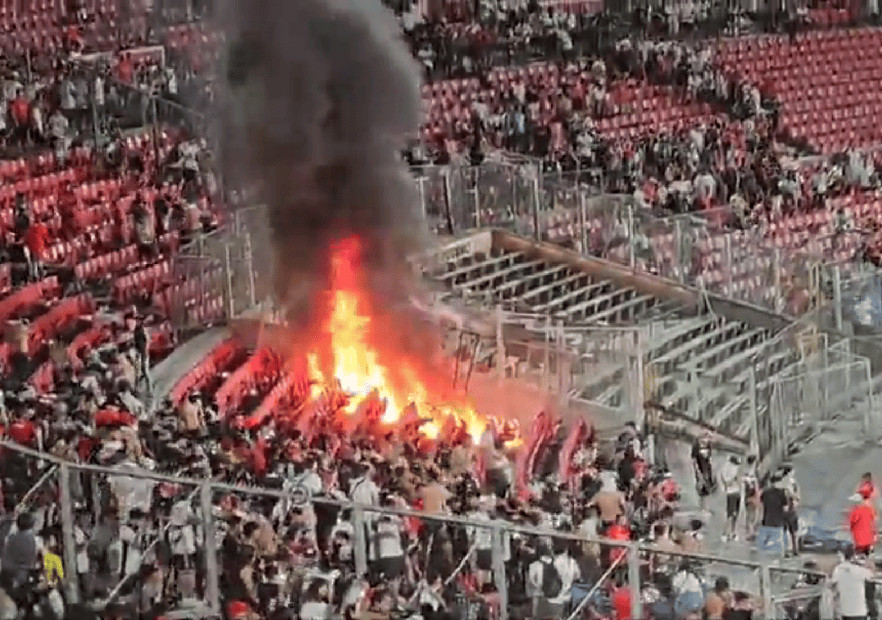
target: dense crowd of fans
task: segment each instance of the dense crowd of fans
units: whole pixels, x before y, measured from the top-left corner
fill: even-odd
[[[652,619],[749,620],[757,601],[746,592],[731,590],[726,577],[709,575],[687,555],[708,548],[707,514],[681,510],[682,484],[658,463],[648,462],[647,438],[632,424],[613,442],[600,442],[586,423],[565,430],[550,415],[541,414],[517,451],[505,429],[490,428],[478,441],[453,424],[437,442],[409,441],[368,433],[343,446],[329,433],[286,428],[279,422],[252,433],[221,414],[213,395],[225,375],[176,402],[156,393],[151,367],[175,342],[155,337],[166,329],[169,308],[158,307],[152,288],[122,302],[109,293],[108,276],[84,278],[76,266],[134,243],[141,270],[217,224],[218,193],[204,145],[191,139],[131,149],[122,129],[147,119],[145,92],[169,99],[211,97],[198,60],[186,54],[167,56],[165,66],[120,52],[109,62],[82,61],[74,44],[64,58],[4,59],[0,134],[6,154],[50,148],[32,159],[45,175],[85,165],[88,182],[115,181],[125,191],[88,200],[60,185],[51,213],[37,213],[31,196],[12,192],[2,246],[14,288],[56,277],[64,295],[87,294],[95,303],[71,332],[103,330],[100,346],[75,348],[68,333],[32,348],[28,315],[11,322],[0,414],[7,440],[67,461],[116,468],[114,476],[75,471],[70,480],[74,513],[73,550],[67,549],[53,466],[8,446],[0,456],[4,510],[0,559],[0,618],[68,613],[71,618],[160,618],[171,609],[207,600],[212,570],[218,570],[223,618],[258,620],[349,618],[495,618],[504,604],[510,618],[633,618],[629,577],[639,574],[643,612]],[[409,22],[411,8],[401,6],[406,36],[430,77],[476,77],[483,86],[493,66],[536,57],[556,64],[560,82],[516,81],[474,101],[464,123],[434,123],[430,142],[409,150],[413,163],[456,161],[460,149],[476,164],[496,148],[536,156],[551,170],[599,171],[607,190],[631,193],[645,209],[681,212],[729,203],[736,225],[748,227],[796,208],[816,208],[826,196],[878,184],[877,163],[856,152],[823,164],[809,180],[792,165],[778,133],[773,91],[718,72],[708,45],[612,37],[602,18],[525,9],[475,25]],[[695,489],[701,500],[725,496],[728,542],[747,537],[772,555],[799,553],[799,492],[788,470],[760,483],[753,460],[713,460],[710,435],[694,446]],[[628,79],[666,89],[676,101],[707,105],[711,120],[638,136],[611,138],[604,124],[636,103],[620,96]],[[218,488],[212,498],[212,519],[202,513],[198,487],[125,476],[129,469],[292,492],[293,498]],[[856,550],[866,555],[876,542],[871,480],[851,520]],[[118,210],[112,236],[99,235],[80,217],[105,198],[117,201],[134,193],[132,208]],[[610,542],[644,541],[655,547],[633,558]],[[84,238],[88,242],[58,261],[50,247]],[[354,516],[347,502],[392,511]],[[860,572],[852,562],[833,575],[837,584]],[[77,152],[95,134],[103,136],[83,162]],[[431,515],[463,517],[485,527],[432,520]],[[246,396],[243,411],[255,408],[264,395],[258,389]],[[528,532],[534,526],[570,535],[551,539]],[[494,524],[524,526],[497,536]],[[499,596],[503,572],[507,601]],[[357,572],[363,556],[368,572]]]
[[[576,611],[590,593],[584,613],[630,619],[627,550],[598,543],[599,535],[615,541],[649,540],[659,553],[641,553],[642,599],[654,619],[698,617],[703,610],[717,618],[751,610],[745,593],[730,593],[724,577],[709,586],[696,563],[676,553],[701,551],[705,544],[704,522],[679,513],[680,487],[670,474],[653,468],[645,460],[645,438],[630,424],[612,446],[600,445],[587,425],[579,425],[564,436],[555,420],[541,414],[528,440],[536,471],[527,473],[507,448],[507,437],[490,430],[476,444],[459,428],[431,446],[367,435],[332,452],[334,437],[315,432],[303,437],[272,424],[256,436],[241,432],[221,417],[208,391],[188,394],[177,407],[168,401],[153,409],[141,398],[149,384],[138,352],[144,349],[143,331],[134,325],[131,343],[91,359],[76,379],[62,376],[50,400],[22,391],[5,399],[11,439],[71,461],[115,467],[119,475],[74,474],[76,567],[81,601],[105,601],[113,591],[113,609],[122,616],[155,618],[175,604],[192,603],[206,594],[206,544],[214,544],[227,618],[419,617],[424,618],[497,617],[501,602],[493,574],[493,535],[490,529],[433,521],[431,515],[464,517],[480,524],[513,523],[587,537],[584,541],[506,532],[498,542],[505,571],[509,617],[549,618]],[[733,530],[743,497],[752,509],[746,525],[760,537],[782,532],[793,494],[781,506],[766,497],[793,487],[774,483],[762,497],[752,465],[712,471],[710,440],[701,438],[693,451],[699,493],[706,498],[721,484],[728,495]],[[48,500],[51,484],[14,510],[29,484],[7,477],[3,492],[9,514],[39,542],[21,551],[6,544],[2,561],[33,568],[42,552],[48,570],[57,565],[61,535],[58,512]],[[208,541],[195,488],[126,478],[125,470],[134,467],[192,477],[304,493],[299,501],[217,490],[212,507],[216,537]],[[351,510],[335,506],[335,500],[382,508],[418,508],[425,517],[417,518],[365,512],[361,523],[353,523]],[[7,471],[28,472],[31,481],[40,476],[37,461],[9,451]],[[761,496],[768,507],[761,523],[752,523]],[[360,552],[367,558],[367,575],[354,571]],[[613,577],[593,590],[607,569]]]

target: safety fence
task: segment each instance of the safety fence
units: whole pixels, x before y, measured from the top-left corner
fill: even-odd
[[[851,262],[830,262],[831,251],[837,243],[829,238],[812,238],[797,249],[773,245],[761,227],[738,231],[725,226],[731,219],[728,207],[658,218],[629,195],[602,193],[603,177],[597,170],[543,173],[539,164],[530,160],[500,161],[473,166],[426,167],[415,171],[421,206],[432,231],[445,235],[458,235],[484,228],[503,228],[530,238],[557,243],[625,265],[790,316],[801,317],[826,307],[831,311],[824,326],[841,328],[844,320],[856,323],[867,314],[859,302],[874,296],[861,293],[872,287],[882,289],[876,270],[859,269]],[[882,327],[882,304],[873,309],[873,324]]]
[[[210,233],[200,233],[172,257],[172,273],[175,283],[169,291],[169,305],[172,324],[178,333],[201,329],[212,323],[219,323],[242,315],[256,308],[260,302],[269,296],[272,277],[272,258],[268,252],[266,215],[261,207],[253,207],[235,210],[223,226]]]
[[[227,605],[231,573],[273,557],[276,573],[262,577],[278,584],[285,600],[303,603],[325,585],[331,601],[340,601],[360,574],[384,581],[392,597],[425,589],[460,617],[470,617],[476,605],[492,618],[581,618],[617,607],[623,598],[630,601],[631,617],[644,617],[643,606],[667,602],[678,609],[701,604],[719,577],[726,577],[733,590],[743,591],[760,618],[785,618],[788,606],[822,599],[825,575],[780,563],[783,547],[766,547],[760,561],[738,559],[730,548],[725,556],[656,549],[650,540],[621,541],[515,523],[510,516],[486,507],[484,519],[314,497],[282,472],[273,488],[235,485],[213,479],[160,474],[125,464],[112,468],[70,462],[6,442],[7,464],[37,480],[34,486],[13,497],[16,514],[28,511],[42,516],[48,548],[63,558],[66,601],[94,604],[124,603],[141,612],[174,591],[179,607],[174,617],[214,617]],[[534,562],[569,556],[578,567],[576,580],[563,582],[558,596],[551,596],[529,584]],[[311,523],[330,541],[326,553],[334,571],[318,571],[319,558]],[[670,576],[684,569],[693,579],[693,588],[670,592]],[[381,544],[387,535],[401,533],[406,541],[403,546]],[[280,548],[293,550],[293,559],[280,560]],[[564,518],[573,518],[574,506],[563,506]]]
[[[819,332],[817,325],[810,317],[790,325],[765,344],[762,354],[758,354],[755,365],[755,374],[763,380],[754,383],[756,410],[754,432],[756,452],[766,465],[765,470],[778,465],[788,457],[794,443],[808,439],[834,422],[845,419],[860,421],[865,437],[878,437],[882,426],[876,406],[875,382],[870,360],[853,352],[851,340],[844,338],[837,339],[826,333]],[[798,363],[790,363],[796,355]]]

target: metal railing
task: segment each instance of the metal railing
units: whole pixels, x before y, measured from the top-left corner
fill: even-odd
[[[147,562],[150,549],[178,539],[173,535],[183,528],[195,527],[200,530],[190,550],[201,559],[201,566],[181,568],[182,554],[171,547],[171,558],[158,555],[149,562],[175,573],[174,587],[202,595],[190,601],[186,616],[203,617],[218,615],[224,602],[220,582],[223,572],[219,528],[226,500],[239,497],[243,505],[260,504],[269,515],[280,501],[283,514],[294,506],[330,514],[346,511],[354,535],[353,554],[346,564],[357,575],[366,574],[373,566],[370,553],[375,524],[386,518],[401,519],[425,529],[418,533],[411,551],[424,581],[436,577],[453,584],[461,574],[491,574],[495,617],[505,620],[511,607],[525,602],[515,598],[507,571],[517,567],[521,559],[511,552],[512,540],[547,541],[557,551],[568,547],[575,556],[581,553],[608,555],[606,575],[593,583],[573,583],[573,596],[568,599],[569,610],[578,610],[586,592],[593,594],[614,571],[611,564],[620,563],[626,570],[623,580],[630,589],[633,617],[643,617],[641,567],[658,557],[689,559],[701,565],[707,587],[717,576],[727,576],[735,588],[751,591],[760,602],[760,614],[766,618],[783,618],[782,603],[795,598],[820,596],[822,588],[793,590],[797,576],[809,574],[823,580],[824,574],[778,564],[773,556],[760,561],[681,551],[657,550],[650,541],[622,541],[518,524],[499,519],[477,520],[449,514],[435,514],[404,508],[380,507],[321,497],[311,497],[300,487],[277,489],[242,486],[213,480],[171,476],[133,467],[113,468],[71,462],[4,441],[1,446],[30,468],[41,464],[49,471],[41,485],[56,484],[58,492],[58,523],[61,534],[61,554],[65,566],[64,585],[68,602],[84,601],[85,581],[104,577],[101,567],[89,572],[75,569],[83,544],[78,542],[77,530],[88,535],[89,503],[98,523],[108,506],[115,506],[119,526],[135,532],[134,544],[123,555],[137,552],[135,562],[108,583],[112,599],[139,598],[150,588],[142,580],[140,565]],[[137,481],[166,488],[171,510],[150,510],[160,520],[148,523],[118,489]],[[489,566],[476,557],[476,548],[490,553]],[[187,571],[196,572],[196,583],[187,579]],[[431,555],[441,565],[426,563]],[[310,572],[300,567],[300,578]],[[116,493],[117,502],[107,501]]]

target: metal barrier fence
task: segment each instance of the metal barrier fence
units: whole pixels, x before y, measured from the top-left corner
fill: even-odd
[[[387,576],[386,587],[411,592],[443,583],[446,599],[461,618],[473,617],[468,611],[472,605],[481,605],[491,618],[542,617],[548,601],[524,582],[536,553],[584,558],[600,568],[584,573],[556,600],[555,617],[582,618],[587,605],[595,611],[607,610],[623,590],[629,592],[632,617],[642,617],[644,601],[651,605],[654,573],[677,573],[679,560],[689,560],[705,594],[719,577],[727,577],[733,589],[750,593],[761,618],[783,618],[787,602],[821,597],[823,586],[808,588],[800,584],[805,575],[822,582],[824,574],[780,565],[774,554],[757,561],[669,550],[657,552],[651,542],[627,542],[513,523],[487,509],[482,519],[313,497],[303,488],[284,481],[281,488],[244,487],[213,480],[171,476],[124,465],[108,468],[71,462],[4,442],[8,460],[40,480],[20,501],[18,510],[43,511],[45,532],[54,532],[49,544],[63,558],[66,601],[103,604],[123,601],[143,610],[172,590],[179,595],[177,617],[215,617],[229,600],[222,587],[232,571],[261,558],[276,557],[279,544],[302,550],[284,564],[289,576],[279,586],[291,598],[302,601],[317,578],[329,586],[335,601],[334,588],[344,586],[350,576]],[[314,546],[309,526],[297,527],[299,514],[320,516],[317,526],[334,542],[329,550],[337,572],[316,571],[318,558],[306,551]],[[236,523],[256,522],[247,555],[236,560],[225,540],[237,529]],[[377,545],[387,532],[405,531],[408,544],[392,555]],[[346,534],[338,538],[329,535],[334,531]]]
[[[794,442],[805,439],[823,429],[825,425],[843,417],[861,420],[864,433],[869,437],[878,437],[882,427],[875,405],[874,382],[870,359],[852,353],[849,339],[832,340],[829,334],[819,332],[814,316],[790,325],[765,344],[756,361],[756,374],[765,380],[755,385],[757,409],[754,436],[759,458],[765,463],[764,471],[773,468],[786,459]],[[799,358],[796,364],[787,364],[788,351],[797,351]]]
[[[204,328],[208,323],[225,321],[242,315],[255,308],[259,302],[269,297],[273,262],[267,248],[268,236],[265,211],[259,207],[236,210],[224,225],[211,233],[199,235],[172,256],[172,273],[175,283],[171,289],[169,302],[172,325],[179,333]]]
[[[479,166],[427,167],[417,172],[417,182],[422,208],[433,231],[451,235],[488,227],[504,228],[531,238],[568,245],[590,255],[600,256],[635,269],[646,270],[675,281],[797,317],[816,311],[830,301],[847,299],[851,289],[835,288],[834,265],[826,263],[823,240],[812,240],[798,251],[774,246],[758,228],[740,232],[723,227],[730,215],[727,207],[657,219],[639,206],[631,195],[600,194],[601,181],[593,171],[541,173],[538,162],[487,162]],[[851,268],[839,263],[842,287],[849,280]]]

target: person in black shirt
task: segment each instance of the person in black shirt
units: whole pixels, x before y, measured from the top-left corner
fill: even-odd
[[[736,591],[733,596],[733,600],[731,606],[726,609],[723,614],[723,620],[752,620],[753,617],[752,613],[753,611],[749,595],[742,591]]]
[[[761,499],[763,510],[762,522],[757,532],[756,541],[758,550],[771,552],[782,556],[786,549],[785,529],[787,524],[786,517],[789,506],[789,499],[786,491],[783,487],[781,477],[776,475],[771,481],[770,485],[762,492]]]
[[[691,455],[696,479],[696,484],[702,510],[705,509],[706,498],[713,493],[715,485],[714,478],[712,470],[710,436],[706,433],[693,444]]]
[[[137,382],[144,381],[147,392],[151,392],[152,386],[149,370],[150,365],[149,352],[149,340],[146,327],[144,325],[143,319],[139,319],[134,312],[130,311],[125,316],[127,327],[131,329],[132,339],[132,347],[134,350],[138,366],[138,375]]]

